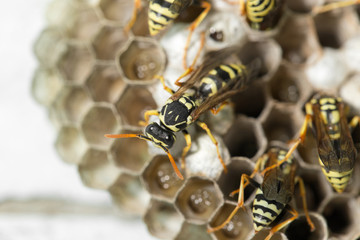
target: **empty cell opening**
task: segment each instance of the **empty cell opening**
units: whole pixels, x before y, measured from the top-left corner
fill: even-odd
[[[188,181],[182,189],[177,196],[175,203],[177,207],[183,215],[187,221],[193,221],[197,223],[206,223],[210,217],[222,203],[222,197],[215,187],[213,182],[208,180],[204,180],[199,178],[193,178],[188,180]]]
[[[104,137],[104,134],[114,133],[118,130],[119,126],[114,114],[110,108],[106,106],[95,106],[86,114],[82,123],[82,127],[85,137],[89,143],[96,145],[105,147],[110,145],[111,141]]]
[[[118,102],[116,103],[116,107],[122,118],[124,122],[132,126],[140,126],[139,121],[144,121],[144,115],[145,111],[149,110],[153,110],[157,107],[152,95],[146,88],[142,87],[128,87],[122,95]]]
[[[193,224],[186,222],[184,222],[180,231],[175,240],[194,239],[209,240],[213,240],[213,239],[210,234],[207,233],[206,225],[201,225]]]
[[[236,194],[232,197],[229,196],[234,190],[238,190],[240,186],[241,176],[243,174],[251,175],[254,169],[254,167],[250,160],[243,158],[234,158],[228,166],[228,173],[222,173],[217,182],[220,188],[224,195],[225,199],[230,201],[237,202],[238,198],[238,194]],[[244,193],[244,200],[246,204],[253,199],[249,199],[254,195],[255,187],[250,184],[245,188]]]
[[[248,88],[236,95],[232,97],[232,102],[234,103],[235,107],[235,112],[238,114],[243,114],[249,117],[257,118],[262,112],[264,108],[266,103],[265,90],[263,86],[263,84],[253,84]]]
[[[172,167],[168,158],[166,155],[158,155],[152,159],[150,164],[145,168],[143,175],[142,175],[146,186],[149,192],[154,195],[172,199],[182,185],[183,181],[179,179],[174,171],[173,167]]]
[[[114,65],[97,65],[92,74],[87,82],[87,86],[89,87],[89,90],[93,97],[95,101],[104,101],[112,103],[119,99],[120,95],[123,91],[125,89],[126,85],[119,73]]]
[[[133,11],[134,3],[133,1],[115,0],[101,0],[99,5],[101,10],[103,14],[106,19],[118,22],[123,26],[125,26],[131,18]]]
[[[72,38],[83,41],[87,41],[91,40],[96,33],[100,27],[100,21],[94,9],[88,9],[79,12],[74,16],[72,16],[72,18],[69,22],[69,28],[67,32],[67,37]]]
[[[326,233],[327,230],[325,225],[317,218],[313,217],[310,214],[310,217],[315,227],[315,231],[312,232],[308,223],[305,216],[301,216],[296,219],[292,222],[291,222],[286,230],[286,236],[287,236],[289,240],[314,240],[325,239]]]
[[[224,137],[224,141],[229,150],[231,156],[241,156],[251,158],[255,156],[259,148],[258,144],[259,144],[257,139],[255,126],[253,122],[245,118],[238,118],[230,128]]]
[[[149,231],[152,235],[157,237],[161,239],[167,239],[175,237],[178,232],[179,232],[181,228],[181,224],[183,220],[182,216],[176,211],[173,204],[161,201],[152,200],[149,208],[144,217],[144,221],[147,226]]]
[[[94,60],[92,55],[90,51],[85,44],[68,44],[66,50],[62,56],[58,64],[59,71],[61,72],[65,80],[67,80],[77,84],[83,84],[91,72],[93,66]]]
[[[102,60],[115,60],[118,49],[124,45],[127,41],[129,37],[125,35],[124,30],[123,28],[117,27],[108,26],[104,26],[98,34],[95,39],[93,43],[93,45],[95,52],[96,58]]]
[[[120,55],[119,60],[120,67],[125,75],[129,80],[135,80],[139,81],[148,80],[152,80],[155,75],[159,75],[165,66],[166,62],[166,58],[164,53],[162,49],[158,44],[151,40],[143,39],[139,38],[139,39],[132,41],[129,47]]]

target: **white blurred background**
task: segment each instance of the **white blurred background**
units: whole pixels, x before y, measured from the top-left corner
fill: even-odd
[[[42,29],[46,26],[45,17],[46,6],[53,0],[13,0],[2,1],[0,19],[0,64],[0,132],[1,136],[0,141],[0,240],[12,239],[96,239],[128,239],[135,240],[154,239],[148,234],[145,224],[139,219],[131,219],[118,216],[113,209],[110,197],[107,192],[87,188],[83,186],[75,166],[63,163],[55,151],[54,144],[56,138],[55,131],[48,118],[45,108],[37,104],[31,96],[30,90],[33,73],[38,65],[32,50],[34,42]]]

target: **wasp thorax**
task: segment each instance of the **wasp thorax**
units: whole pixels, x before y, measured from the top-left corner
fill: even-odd
[[[166,148],[171,148],[173,145],[176,139],[175,135],[170,131],[162,127],[156,123],[155,122],[148,125],[145,130],[145,135],[148,137],[156,144]]]

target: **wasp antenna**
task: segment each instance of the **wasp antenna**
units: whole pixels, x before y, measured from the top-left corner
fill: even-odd
[[[135,137],[140,138],[140,135],[138,134],[105,134],[104,136],[108,138],[131,138]]]

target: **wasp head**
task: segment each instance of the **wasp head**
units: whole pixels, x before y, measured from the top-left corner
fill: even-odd
[[[164,147],[168,149],[172,147],[176,139],[176,138],[173,132],[162,127],[156,123],[152,123],[148,125],[145,130],[145,135],[152,140],[155,144],[161,146],[159,147]]]

